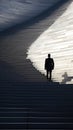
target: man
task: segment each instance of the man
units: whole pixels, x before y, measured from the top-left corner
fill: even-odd
[[[49,79],[51,80],[52,76],[52,71],[54,68],[54,60],[52,59],[50,54],[48,54],[48,58],[46,58],[45,63],[45,67],[47,78],[48,80],[48,72],[50,75]]]

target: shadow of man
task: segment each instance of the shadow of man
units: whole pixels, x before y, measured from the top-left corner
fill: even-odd
[[[68,76],[67,72],[65,72],[62,76],[63,78],[64,76],[64,78],[61,83],[64,84],[68,83],[67,82],[72,80],[73,78],[73,76]]]
[[[45,59],[45,64],[46,76],[48,80],[48,77],[50,81],[52,78],[52,71],[54,68],[54,61],[52,57],[51,59],[51,54],[48,54],[48,58]],[[49,73],[49,78],[48,76]]]

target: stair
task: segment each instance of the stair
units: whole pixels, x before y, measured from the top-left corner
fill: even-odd
[[[57,83],[53,84],[55,83],[48,84],[50,83],[11,83],[9,82],[3,83],[1,81],[0,86],[0,129],[8,130],[12,130],[16,129],[21,130],[25,129],[34,130],[68,130],[73,129],[73,104],[73,100],[72,96],[73,90],[72,86],[60,85]]]

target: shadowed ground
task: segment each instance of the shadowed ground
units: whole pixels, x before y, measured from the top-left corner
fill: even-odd
[[[29,22],[29,20],[27,24],[21,24],[16,26],[9,29],[4,32],[1,33],[0,42],[0,61],[1,65],[0,69],[1,71],[0,76],[2,81],[7,80],[15,81],[20,80],[32,82],[33,81],[40,81],[41,83],[42,79],[45,81],[45,77],[42,75],[34,68],[29,60],[26,60],[27,52],[28,47],[38,38],[43,31],[44,31],[55,22],[55,21],[66,9],[69,4],[70,3],[66,4],[65,9],[62,11],[58,13],[61,13],[53,17],[53,11],[57,13],[57,9],[64,3],[62,2],[61,2],[59,3],[48,10],[43,14],[33,19]],[[49,15],[51,15],[52,13],[52,16]],[[52,23],[51,21],[52,18]],[[32,26],[27,26],[30,25]],[[2,71],[3,69],[3,73]],[[11,80],[10,78],[11,76]],[[71,1],[70,2],[71,4]],[[45,20],[42,20],[43,19]]]
[[[25,129],[29,129],[33,130],[37,129],[42,130],[51,130],[49,129],[56,130],[54,129],[63,130],[69,130],[73,128],[73,89],[72,85],[60,85],[56,83],[51,83],[45,82],[47,83],[42,82],[24,83],[15,82],[17,83],[9,82],[3,82],[5,83],[0,83],[0,123],[0,129],[20,129],[18,130]]]
[[[49,20],[49,18],[47,19],[42,21],[28,27],[19,30],[14,33],[15,29],[11,31],[9,31],[7,36],[1,36],[0,45],[0,129],[36,129],[40,130],[44,129],[45,130],[50,129],[54,130],[56,129],[61,130],[66,129],[70,130],[73,126],[73,89],[72,85],[59,85],[61,84],[55,82],[51,82],[49,83],[43,75],[42,75],[34,68],[29,60],[26,60],[26,51],[32,42],[36,40],[36,39],[46,28],[52,24]],[[57,19],[53,17],[54,21],[53,22]],[[5,34],[4,32],[3,35]]]

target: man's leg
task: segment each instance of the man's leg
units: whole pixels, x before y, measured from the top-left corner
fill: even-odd
[[[50,81],[52,77],[52,71],[50,71]]]
[[[48,70],[46,70],[47,76],[47,80],[48,78]]]

